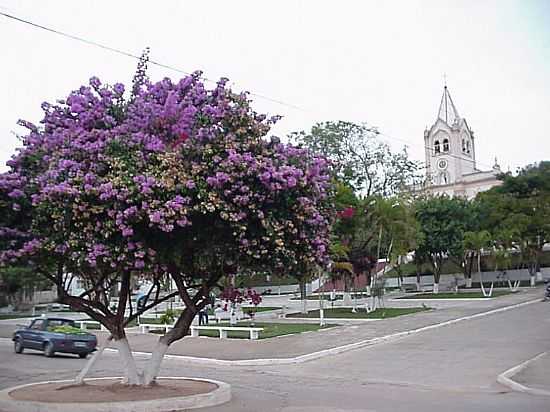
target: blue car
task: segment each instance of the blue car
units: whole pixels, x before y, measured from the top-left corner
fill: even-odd
[[[95,335],[86,332],[70,333],[61,333],[53,331],[61,327],[71,327],[76,328],[74,321],[70,319],[41,317],[33,320],[29,326],[16,330],[12,339],[14,343],[14,349],[16,353],[22,353],[24,349],[33,349],[43,351],[45,356],[50,357],[54,356],[55,352],[76,354],[81,358],[86,358],[88,354],[96,350],[97,343],[97,339]]]

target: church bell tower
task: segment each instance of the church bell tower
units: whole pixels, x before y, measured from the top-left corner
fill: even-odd
[[[430,129],[425,130],[424,135],[427,182],[429,186],[440,186],[453,185],[462,181],[464,176],[476,172],[475,147],[474,133],[469,127],[465,119],[461,118],[454,104],[448,89],[445,84],[436,120]]]

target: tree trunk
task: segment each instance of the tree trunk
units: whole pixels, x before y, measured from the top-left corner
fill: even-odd
[[[151,357],[144,370],[144,376],[143,383],[146,385],[151,385],[154,383],[158,376],[163,359],[171,343],[180,339],[187,335],[189,328],[193,321],[195,314],[191,308],[186,308],[182,313],[176,322],[173,329],[165,335],[159,338]],[[195,312],[201,309],[202,306],[195,308]]]
[[[125,378],[123,382],[130,385],[138,385],[142,384],[142,376],[138,371],[128,342],[125,336],[123,338],[114,340],[114,345],[117,349],[120,357],[122,361],[125,372]]]
[[[472,279],[471,274],[470,276],[466,278],[466,288],[472,288]]]
[[[434,294],[438,294],[439,292],[439,287],[440,277],[441,275],[439,271],[439,268],[436,268],[435,272],[434,270],[434,281],[433,292]]]
[[[87,362],[84,367],[75,379],[76,384],[83,384],[85,376],[88,374],[91,369],[100,358],[104,350],[109,344],[112,340],[112,335],[110,335],[100,347]]]
[[[302,309],[301,313],[303,314],[307,314],[307,296],[306,285],[305,281],[300,281],[300,292],[302,303]]]
[[[152,353],[152,355],[144,371],[144,385],[152,385],[155,381],[159,374],[162,361],[169,347],[167,343],[163,342],[162,337],[157,343],[155,348]]]

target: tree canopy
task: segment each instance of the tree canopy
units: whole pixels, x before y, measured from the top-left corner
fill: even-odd
[[[0,176],[0,205],[3,211],[0,228],[0,261],[10,264],[25,263],[56,284],[60,301],[88,314],[105,325],[117,340],[125,340],[124,325],[136,316],[130,303],[130,279],[147,277],[152,283],[144,311],[178,293],[187,307],[176,322],[175,328],[161,340],[164,346],[184,336],[196,312],[208,302],[209,293],[222,277],[240,270],[304,265],[326,265],[328,261],[328,235],[332,212],[329,197],[331,185],[327,162],[304,149],[282,144],[277,138],[265,139],[270,127],[277,119],[253,112],[246,93],[236,94],[227,87],[227,79],[221,79],[212,90],[205,87],[198,72],[175,83],[167,78],[155,83],[145,77],[146,60],[142,60],[129,97],[121,83],[110,86],[95,78],[56,104],[43,103],[44,116],[41,128],[28,122],[21,122],[29,131],[23,138],[23,146],[8,164],[10,170]],[[86,281],[87,291],[78,296],[71,295],[67,285],[72,274]],[[117,308],[113,311],[109,302],[109,290],[118,283],[122,285]],[[162,296],[160,283],[169,276],[177,286],[177,292]]]

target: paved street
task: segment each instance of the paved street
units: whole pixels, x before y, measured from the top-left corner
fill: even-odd
[[[273,411],[296,412],[323,411],[475,411],[549,411],[550,398],[514,392],[495,382],[498,374],[542,352],[550,350],[550,304],[535,303],[520,308],[427,331],[392,342],[373,346],[296,365],[249,367],[225,366],[202,366],[178,360],[166,360],[163,366],[162,375],[207,377],[228,382],[233,386],[233,399],[230,403],[203,411]],[[10,346],[4,341],[0,346],[0,387],[4,388],[22,383],[73,377],[84,362],[74,357],[58,357],[49,359],[29,351],[22,355],[14,355]],[[95,376],[118,375],[118,360],[115,354],[107,352],[94,372]],[[544,369],[533,367],[524,376],[530,377],[539,385],[544,383]],[[281,351],[285,351],[284,340],[280,339]],[[365,324],[359,328],[371,327]]]

